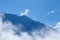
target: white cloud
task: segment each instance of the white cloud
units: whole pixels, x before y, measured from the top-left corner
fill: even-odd
[[[56,12],[53,10],[51,11],[49,11],[48,14],[52,14]]]
[[[60,22],[58,22],[56,26],[58,28],[60,28]]]
[[[26,15],[31,11],[29,9],[25,9],[25,11],[21,13],[20,12],[20,16]]]
[[[2,16],[0,16],[0,40],[60,40],[60,32],[57,32],[53,30],[51,30],[47,33],[45,35],[46,30],[45,32],[45,29],[43,29],[39,31],[34,31],[33,30],[32,35],[30,35],[26,32],[21,32],[21,34],[22,35],[18,36],[13,33],[16,33],[12,30],[15,29],[15,25],[14,25],[9,21],[7,21],[3,23],[2,20]],[[38,34],[40,34],[43,33],[44,34],[43,37],[40,35]],[[60,25],[60,23],[57,23],[57,25]]]
[[[56,30],[60,31],[60,22],[57,22],[56,26],[52,28],[58,29]]]

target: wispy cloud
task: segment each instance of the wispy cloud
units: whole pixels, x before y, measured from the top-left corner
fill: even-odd
[[[53,10],[51,11],[49,11],[48,14],[52,14],[56,12]]]
[[[25,11],[21,13],[20,12],[20,16],[26,15],[31,11],[29,9],[25,9]]]
[[[56,12],[60,12],[60,7],[59,9],[55,9],[55,10],[48,11],[48,14],[54,14]]]

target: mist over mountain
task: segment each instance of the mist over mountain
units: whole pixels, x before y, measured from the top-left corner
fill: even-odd
[[[25,16],[19,16],[14,14],[0,13],[0,28],[1,32],[0,30],[0,35],[1,39],[0,37],[1,40],[54,40],[52,39],[57,40],[55,39],[60,40],[59,39],[60,32],[57,31],[51,27],[48,26],[43,23],[37,22],[39,21],[34,21],[34,20],[24,15]],[[11,35],[11,33],[12,33],[12,34]],[[18,35],[18,36],[17,37],[17,35]],[[8,36],[8,39],[7,38]],[[55,37],[56,37],[57,38],[55,38]]]

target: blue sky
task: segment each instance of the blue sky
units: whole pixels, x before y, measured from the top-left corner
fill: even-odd
[[[0,11],[7,13],[9,13],[13,14],[20,15],[20,13],[25,11],[27,8],[29,11],[28,15],[26,14],[28,16],[37,21],[44,23],[48,25],[53,26],[58,22],[60,22],[60,0],[0,0]]]

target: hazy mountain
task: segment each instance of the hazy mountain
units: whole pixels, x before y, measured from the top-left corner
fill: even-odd
[[[14,25],[18,26],[16,27],[16,30],[14,30],[17,34],[20,34],[20,33],[22,31],[22,32],[28,32],[28,34],[31,34],[32,32],[36,30],[40,31],[39,30],[42,30],[43,28],[44,34],[47,31],[53,28],[47,27],[47,25],[44,24],[44,23],[40,23],[41,22],[35,21],[34,20],[26,16],[18,16],[13,14],[7,14],[7,13],[4,13],[3,22],[7,21],[7,20],[10,21]],[[18,29],[17,29],[18,28]],[[17,31],[16,31],[17,30]]]
[[[60,34],[60,32],[53,28],[48,26],[43,23],[37,22],[39,21],[34,21],[34,20],[27,16],[20,16],[13,14],[4,13],[0,13],[0,40],[60,40],[60,36],[59,38]]]

